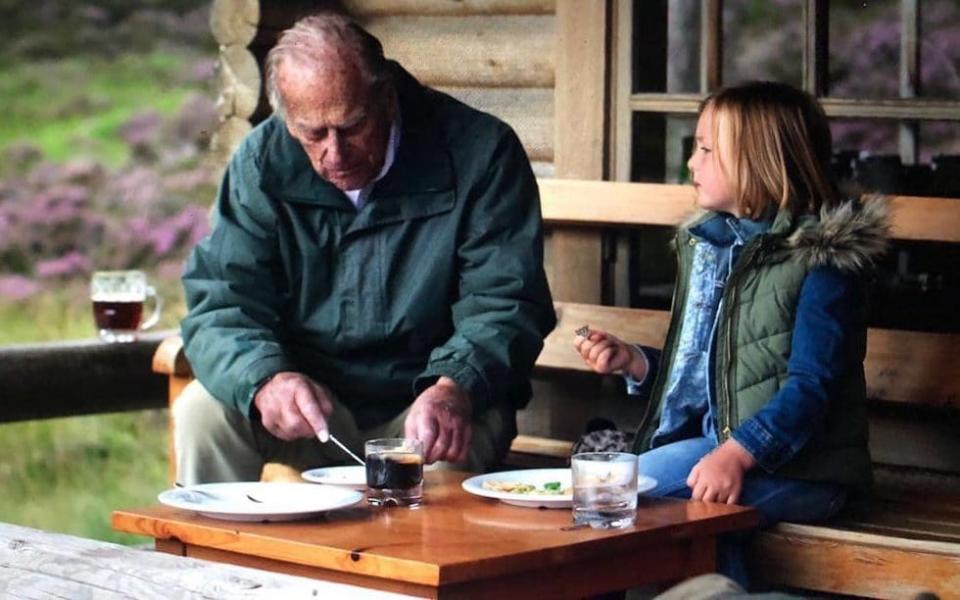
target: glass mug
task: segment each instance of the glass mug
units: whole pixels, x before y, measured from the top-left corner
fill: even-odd
[[[415,508],[422,504],[423,494],[423,462],[422,445],[419,440],[402,438],[383,438],[365,441],[365,462],[368,503],[375,506],[394,505]]]
[[[100,339],[109,342],[130,342],[136,339],[138,332],[148,329],[158,322],[162,307],[162,302],[153,287],[147,284],[146,277],[142,271],[134,270],[124,271],[97,271],[92,274],[90,290],[94,318]],[[145,302],[148,297],[153,299],[154,307],[150,317],[143,321],[143,311]]]

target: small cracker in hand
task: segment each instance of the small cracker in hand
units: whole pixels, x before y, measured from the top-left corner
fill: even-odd
[[[587,338],[591,332],[589,325],[585,325],[574,331],[576,336]]]

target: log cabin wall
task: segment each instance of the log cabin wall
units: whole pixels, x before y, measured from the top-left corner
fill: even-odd
[[[359,21],[382,41],[386,55],[398,61],[424,84],[443,91],[510,124],[519,135],[538,177],[603,179],[605,175],[610,6],[606,0],[301,0],[214,0],[210,27],[220,47],[219,98],[221,125],[213,139],[211,157],[214,167],[221,170],[244,135],[270,112],[262,87],[262,60],[281,32],[305,14],[321,10],[342,10]],[[545,266],[555,300],[601,303],[602,237],[600,230],[546,231]],[[594,377],[574,377],[571,381],[534,381],[534,402],[519,415],[521,431],[537,435],[571,435],[550,405],[567,399],[590,398],[592,403],[575,402],[570,410],[598,411],[615,403],[622,392]],[[583,422],[592,415],[584,413],[581,419],[566,413],[562,422]]]

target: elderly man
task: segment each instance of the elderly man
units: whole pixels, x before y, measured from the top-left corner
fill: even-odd
[[[246,138],[231,161],[219,194],[212,233],[194,249],[183,276],[189,311],[182,325],[187,355],[198,379],[183,392],[174,409],[178,478],[183,483],[258,479],[264,462],[281,462],[298,469],[346,462],[346,454],[326,440],[330,433],[360,454],[365,438],[405,436],[422,440],[426,462],[445,461],[484,471],[502,459],[516,433],[515,411],[530,399],[529,371],[555,319],[542,265],[542,232],[536,183],[521,144],[506,124],[422,85],[396,63],[384,59],[380,42],[345,16],[325,15],[307,17],[283,34],[267,58],[267,88],[275,113]]]

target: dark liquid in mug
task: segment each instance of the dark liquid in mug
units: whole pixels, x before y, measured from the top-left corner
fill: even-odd
[[[115,330],[138,330],[141,321],[143,309],[143,301],[93,301],[93,310],[96,325],[98,329]]]
[[[423,475],[423,467],[421,458],[417,455],[404,453],[381,453],[366,456],[366,476],[368,488],[377,489],[409,489],[421,483]]]

